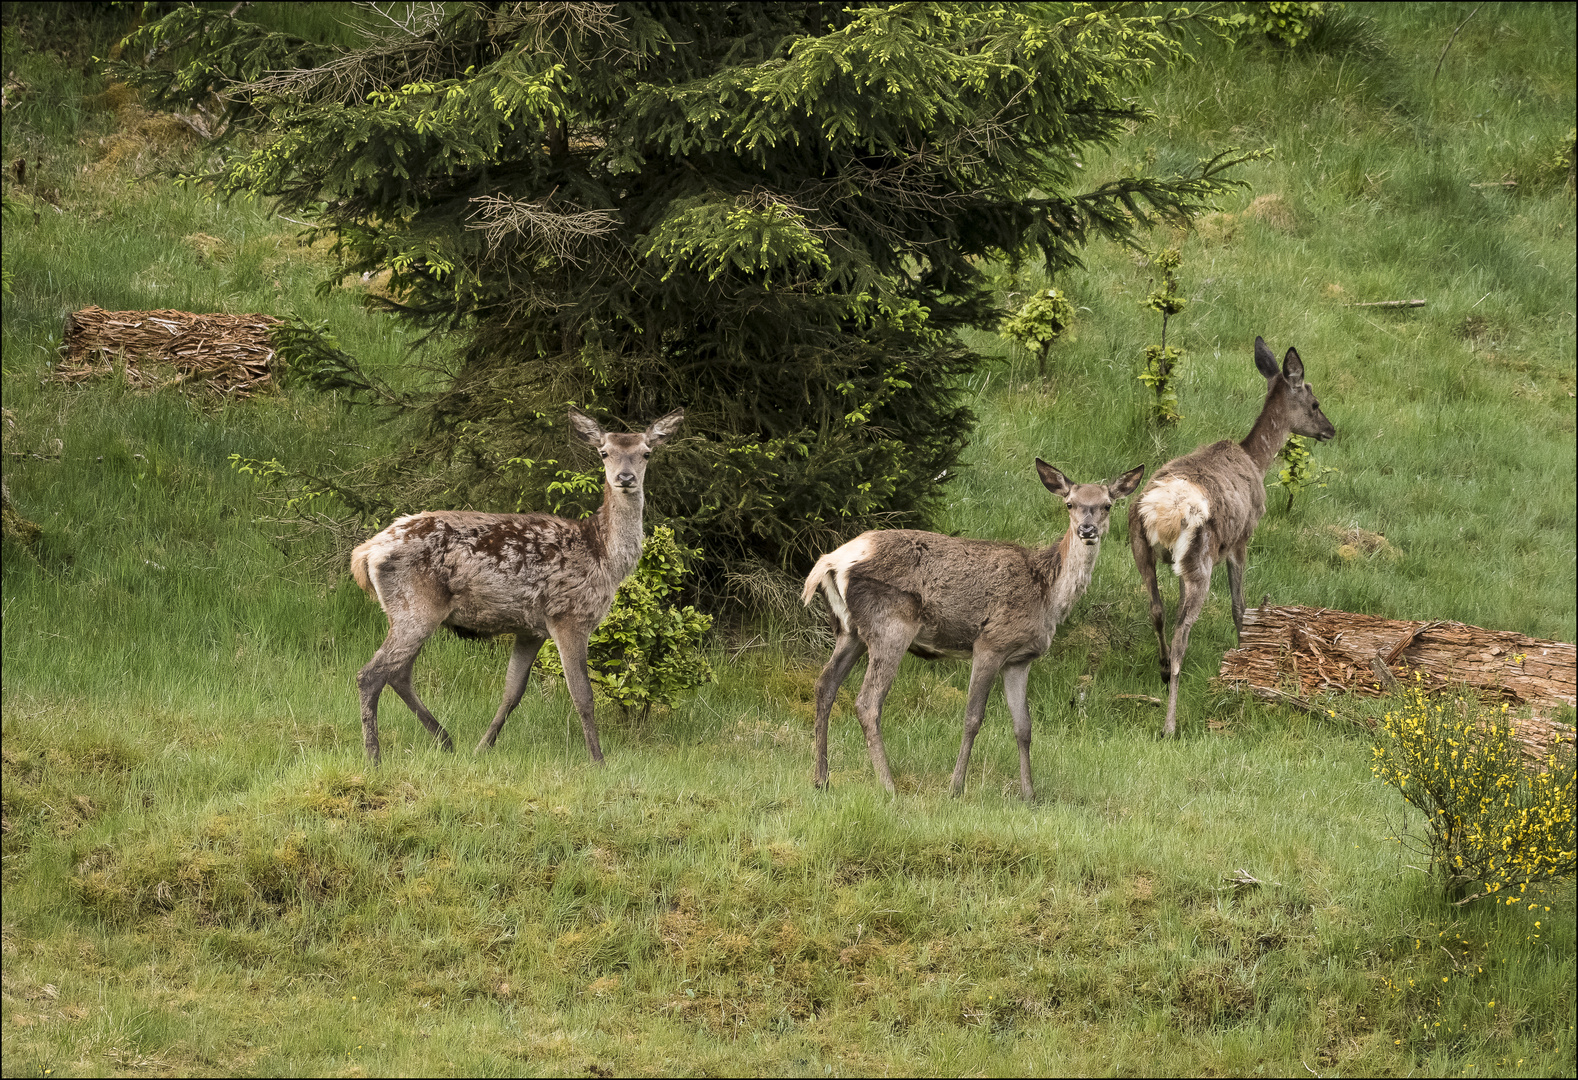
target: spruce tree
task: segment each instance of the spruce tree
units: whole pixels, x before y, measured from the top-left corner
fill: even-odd
[[[335,238],[345,272],[392,271],[389,306],[411,324],[440,333],[454,360],[444,389],[425,402],[426,439],[392,460],[377,484],[340,483],[340,494],[371,516],[450,505],[573,509],[598,499],[567,452],[566,403],[606,422],[637,424],[681,405],[689,431],[649,480],[650,516],[674,521],[716,569],[755,559],[793,570],[866,527],[924,525],[972,430],[958,387],[983,359],[958,343],[957,328],[994,326],[998,313],[981,264],[1035,260],[1055,275],[1096,235],[1130,243],[1156,219],[1188,217],[1231,184],[1222,171],[1244,157],[1220,155],[1184,175],[1127,177],[1085,192],[1079,182],[1084,157],[1150,117],[1128,94],[1181,53],[1177,30],[1192,17],[1109,4],[459,3],[409,6],[405,20],[372,26],[364,49],[319,50],[245,22],[245,10],[182,8],[138,31],[124,55],[160,58],[122,68],[168,101],[220,96],[241,132],[213,179],[224,193],[271,196],[285,214]],[[406,491],[434,492],[437,474],[445,495],[407,506]]]

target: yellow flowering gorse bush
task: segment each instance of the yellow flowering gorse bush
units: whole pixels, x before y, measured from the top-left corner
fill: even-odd
[[[1457,902],[1488,896],[1511,905],[1523,900],[1529,884],[1575,874],[1575,766],[1571,750],[1555,751],[1537,771],[1526,768],[1506,705],[1489,709],[1472,700],[1459,699],[1446,705],[1429,702],[1417,678],[1404,692],[1403,708],[1386,714],[1376,730],[1382,741],[1373,748],[1373,773],[1426,815],[1426,838],[1434,870],[1440,873],[1448,896],[1459,896],[1469,884],[1479,883],[1479,891]]]

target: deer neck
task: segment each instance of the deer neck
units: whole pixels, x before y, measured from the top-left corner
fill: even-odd
[[[641,555],[643,536],[644,491],[638,488],[635,492],[621,492],[605,481],[603,504],[595,518],[595,527],[603,544],[603,562],[610,577],[616,582],[621,581],[633,570]]]
[[[1291,428],[1274,398],[1269,397],[1250,433],[1239,444],[1263,474],[1267,472],[1289,437]]]
[[[1062,621],[1088,588],[1100,548],[1100,539],[1088,545],[1077,537],[1074,528],[1069,528],[1056,544],[1039,552],[1040,561],[1049,581],[1047,611],[1048,628],[1053,628]]]

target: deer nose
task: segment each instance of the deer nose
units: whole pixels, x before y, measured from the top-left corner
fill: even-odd
[[[1095,525],[1088,523],[1082,523],[1077,528],[1077,535],[1083,540],[1088,542],[1098,538],[1098,530]]]
[[[621,471],[615,476],[615,481],[620,487],[625,488],[635,487],[637,481],[637,477],[632,471]]]

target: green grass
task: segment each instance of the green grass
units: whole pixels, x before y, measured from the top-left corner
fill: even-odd
[[[318,570],[327,546],[275,535],[261,491],[227,457],[352,462],[401,438],[403,429],[303,391],[226,404],[45,382],[64,313],[82,306],[288,312],[330,320],[345,346],[386,378],[415,381],[397,324],[362,312],[357,291],[315,296],[332,265],[256,204],[215,205],[154,175],[202,152],[156,118],[89,105],[103,89],[71,59],[7,28],[4,65],[29,87],[6,112],[3,157],[41,160],[4,232],[5,266],[16,275],[2,325],[6,482],[20,512],[44,528],[36,558],[7,542],[2,574],[5,1073],[945,1073],[1571,1073],[1576,1066],[1572,884],[1540,894],[1527,909],[1448,906],[1393,836],[1414,813],[1370,775],[1368,742],[1345,725],[1265,707],[1209,683],[1233,630],[1220,580],[1191,641],[1178,743],[1158,742],[1159,711],[1118,695],[1158,693],[1154,647],[1118,513],[1086,600],[1032,674],[1038,806],[1018,802],[1017,753],[1001,697],[992,700],[963,798],[948,800],[967,668],[906,662],[888,702],[885,730],[901,793],[882,796],[847,706],[833,717],[830,792],[811,789],[811,691],[822,656],[792,637],[718,637],[718,681],[672,714],[636,726],[600,710],[607,769],[591,769],[563,688],[533,685],[491,756],[442,755],[393,696],[383,711],[384,767],[364,767],[352,675],[381,641],[383,618],[344,575]],[[1191,234],[1156,233],[1185,252],[1180,281],[1192,299],[1168,339],[1188,349],[1178,427],[1152,431],[1134,375],[1158,322],[1137,303],[1154,286],[1131,254],[1102,246],[1060,283],[1083,309],[1041,387],[1032,360],[985,333],[972,341],[1004,357],[970,386],[982,423],[938,527],[970,535],[1046,543],[1064,524],[1029,465],[1037,454],[1084,482],[1246,432],[1264,392],[1250,357],[1254,335],[1299,351],[1340,436],[1315,454],[1340,474],[1284,513],[1279,489],[1252,546],[1246,594],[1406,618],[1445,618],[1574,640],[1574,203],[1544,164],[1574,115],[1573,12],[1563,6],[1485,6],[1462,30],[1432,87],[1431,69],[1469,5],[1354,7],[1379,21],[1386,60],[1213,51],[1154,87],[1158,122],[1090,170],[1096,182],[1136,160],[1181,164],[1226,141],[1277,146],[1277,158],[1245,170],[1255,188]],[[508,645],[433,639],[418,665],[419,691],[465,748],[498,704]],[[1381,532],[1396,553],[1343,559],[1339,532]],[[1426,307],[1402,312],[1344,307],[1347,302],[1420,297]],[[1263,884],[1240,890],[1224,878],[1242,868]],[[1512,173],[1518,188],[1472,188]]]

